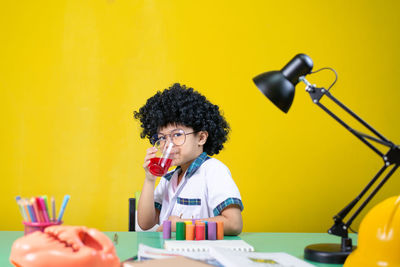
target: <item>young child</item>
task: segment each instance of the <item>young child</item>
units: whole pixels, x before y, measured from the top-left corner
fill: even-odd
[[[149,98],[144,106],[134,113],[134,117],[140,120],[142,129],[141,138],[147,138],[153,143],[157,140],[163,140],[174,143],[172,166],[177,167],[162,177],[154,191],[155,183],[157,177],[150,173],[149,168],[150,159],[154,157],[157,149],[153,147],[148,149],[144,162],[145,178],[138,205],[138,224],[144,230],[149,229],[160,223],[158,231],[162,230],[162,221],[171,220],[174,232],[176,222],[191,219],[200,219],[208,221],[223,221],[225,235],[237,235],[241,233],[243,226],[241,212],[243,208],[240,193],[231,176],[229,169],[220,161],[209,156],[218,154],[227,138],[230,128],[224,117],[220,114],[219,107],[210,103],[204,96],[193,90],[177,83],[161,92],[157,92],[153,97]]]

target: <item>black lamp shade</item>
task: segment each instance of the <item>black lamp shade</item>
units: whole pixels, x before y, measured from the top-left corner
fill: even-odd
[[[299,78],[310,73],[313,67],[313,63],[310,57],[304,54],[298,54],[287,64],[283,67],[281,71],[273,71],[264,73],[257,76],[253,80],[256,85],[261,92],[269,99],[280,109],[284,112],[287,113],[290,108],[294,98],[295,87],[299,81]]]
[[[285,76],[279,71],[273,71],[269,72],[263,73],[252,79],[260,91],[269,99],[280,109],[284,112],[287,113],[290,108],[294,98],[295,88],[293,84],[287,80]]]

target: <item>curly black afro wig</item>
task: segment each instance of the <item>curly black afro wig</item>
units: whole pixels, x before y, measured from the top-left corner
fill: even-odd
[[[218,106],[211,103],[202,95],[191,88],[176,83],[161,92],[159,91],[152,97],[147,100],[146,104],[137,111],[134,111],[134,118],[140,120],[143,130],[140,137],[149,139],[157,133],[159,129],[170,124],[180,124],[194,129],[194,131],[208,131],[208,140],[204,145],[204,151],[209,155],[218,154],[227,139],[230,128],[224,117],[221,114]]]

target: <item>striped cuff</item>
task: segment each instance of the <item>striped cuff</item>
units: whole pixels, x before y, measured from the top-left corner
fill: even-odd
[[[227,198],[226,200],[222,202],[213,210],[214,216],[216,216],[220,215],[223,210],[227,207],[231,205],[237,205],[239,206],[241,211],[245,208],[244,207],[241,200],[237,198]]]
[[[160,203],[156,202],[154,202],[155,208],[161,211],[162,205]]]

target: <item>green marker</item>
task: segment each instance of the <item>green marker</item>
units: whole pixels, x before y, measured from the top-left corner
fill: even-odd
[[[42,196],[43,199],[45,204],[47,214],[48,214],[49,219],[51,219],[51,218],[48,207],[48,200],[47,195]]]

